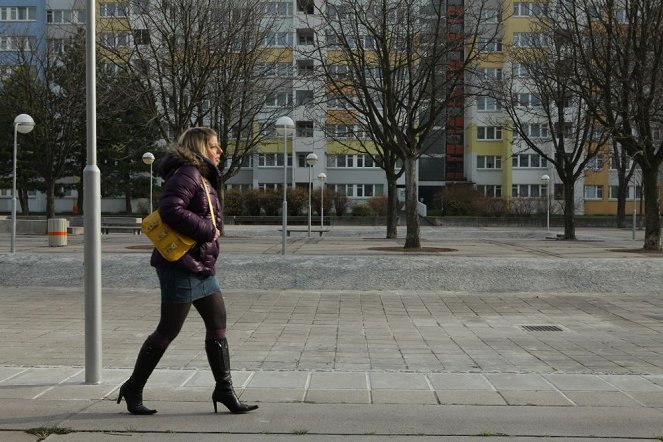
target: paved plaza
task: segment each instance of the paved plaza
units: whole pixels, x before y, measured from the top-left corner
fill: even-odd
[[[412,254],[385,250],[403,241],[382,239],[379,228],[337,227],[321,238],[295,234],[288,240],[289,255],[282,257],[278,227],[228,227],[218,271],[227,305],[234,383],[243,400],[260,403],[258,412],[240,416],[212,413],[210,397],[213,382],[204,351],[204,325],[194,310],[145,389],[145,402],[160,410],[156,416],[134,417],[115,401],[119,385],[129,376],[139,347],[158,321],[159,303],[157,281],[147,263],[148,244],[142,236],[115,234],[103,236],[103,379],[100,385],[85,385],[84,314],[81,255],[83,236],[70,236],[68,247],[50,248],[43,236],[19,236],[15,256],[0,252],[0,404],[0,440],[35,441],[39,438],[24,429],[63,427],[66,434],[49,434],[47,441],[126,440],[232,440],[279,441],[302,437],[311,441],[510,440],[658,440],[663,434],[663,261],[660,255],[640,252],[642,231],[633,241],[629,230],[579,229],[577,242],[557,241],[546,230],[421,228],[424,247],[447,248],[453,251]],[[8,244],[8,235],[0,235],[0,251]]]

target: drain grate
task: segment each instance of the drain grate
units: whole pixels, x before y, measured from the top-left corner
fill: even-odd
[[[521,325],[521,326],[525,331],[548,332],[560,332],[564,330],[560,327],[555,325]]]

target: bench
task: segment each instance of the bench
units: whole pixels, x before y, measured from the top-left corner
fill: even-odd
[[[141,228],[142,218],[130,217],[101,217],[101,230],[102,234],[109,234],[111,231],[116,232],[130,232],[135,235],[141,235]]]
[[[287,227],[286,230],[287,236],[290,236],[291,232],[292,232],[308,233],[308,227]],[[322,237],[323,233],[327,233],[332,229],[330,228],[312,227],[311,230],[312,233],[319,233],[319,236]],[[283,229],[279,229],[279,231],[283,232]]]

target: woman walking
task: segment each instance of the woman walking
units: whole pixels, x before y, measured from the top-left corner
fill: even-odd
[[[190,128],[181,136],[178,144],[158,163],[157,172],[165,181],[159,203],[159,212],[163,222],[178,232],[196,240],[196,245],[177,261],[171,262],[163,258],[157,250],[153,250],[150,263],[156,268],[161,290],[161,314],[159,323],[154,332],[148,336],[140,349],[132,375],[120,388],[117,403],[125,399],[128,411],[134,414],[152,414],[158,411],[144,406],[142,402],[142,391],[149,377],[169,345],[178,335],[193,304],[205,323],[206,330],[205,349],[216,384],[212,397],[215,414],[219,401],[233,413],[243,413],[257,409],[258,405],[251,405],[240,402],[233,389],[230,370],[228,344],[226,338],[226,313],[224,301],[215,273],[215,266],[219,252],[218,238],[220,234],[215,222],[220,216],[218,195],[216,191],[220,175],[218,168],[222,151],[215,132],[208,128]]]

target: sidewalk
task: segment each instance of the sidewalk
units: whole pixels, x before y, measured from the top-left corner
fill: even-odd
[[[663,296],[649,293],[539,293],[511,292],[477,293],[436,290],[226,290],[234,383],[243,400],[260,403],[260,409],[246,415],[214,414],[210,398],[213,383],[203,348],[204,325],[194,310],[145,389],[145,402],[160,411],[156,416],[129,416],[124,405],[115,404],[118,386],[129,376],[138,347],[158,321],[158,289],[131,287],[131,281],[103,289],[103,376],[101,385],[85,385],[83,294],[80,287],[7,286],[0,269],[0,405],[0,441],[35,441],[39,438],[21,431],[39,427],[61,427],[70,433],[48,435],[46,441],[187,440],[285,441],[300,437],[313,441],[540,440],[541,436],[565,440],[658,440],[663,434]],[[633,246],[621,231],[596,234],[579,243],[497,237],[496,232],[488,232],[496,241],[509,242],[513,251],[535,257],[544,253],[593,258],[592,265],[610,253],[632,257],[632,252],[605,252]],[[341,249],[369,252],[358,238],[332,236],[301,241],[303,250]],[[455,241],[483,259],[490,257],[493,244],[466,238],[457,230],[454,238],[432,238],[427,242],[440,244]],[[241,240],[266,252],[279,241],[255,236],[237,241],[227,253],[242,253]],[[56,263],[64,251],[34,244],[29,252],[20,248],[27,238],[19,237],[19,252],[49,254]],[[110,235],[115,254],[140,241],[130,235]],[[527,326],[547,326],[539,331]]]

